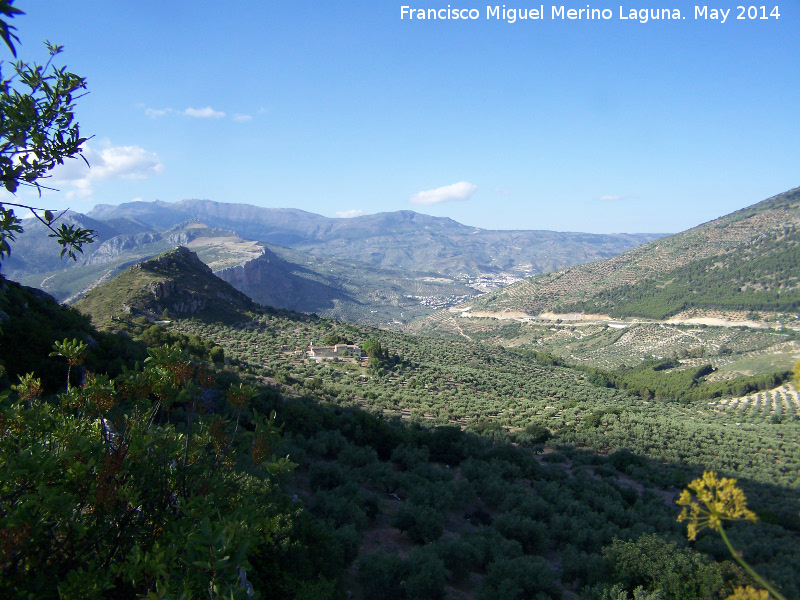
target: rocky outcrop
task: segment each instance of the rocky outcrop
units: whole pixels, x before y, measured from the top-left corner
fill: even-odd
[[[295,292],[285,279],[285,266],[282,260],[266,248],[262,255],[241,265],[217,271],[215,275],[249,297],[260,303],[281,308],[287,308],[293,300],[289,297]]]
[[[299,265],[287,262],[265,247],[262,255],[242,265],[222,270],[214,273],[220,278],[255,301],[263,305],[305,312],[323,312],[334,307],[336,301],[352,301],[343,290],[335,287],[323,280],[316,274],[307,270]]]

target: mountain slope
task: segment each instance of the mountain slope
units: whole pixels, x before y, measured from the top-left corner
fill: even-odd
[[[377,326],[401,320],[405,321],[432,313],[435,306],[449,305],[474,296],[478,293],[464,281],[395,269],[387,269],[323,257],[283,247],[270,245],[264,247],[262,255],[244,264],[218,271],[216,275],[261,304]]]
[[[262,250],[255,242],[243,240],[231,232],[207,226],[194,220],[183,222],[160,232],[130,217],[99,222],[74,212],[67,220],[98,230],[98,241],[85,247],[85,252],[77,261],[59,260],[47,242],[48,230],[38,222],[26,223],[26,231],[20,238],[20,246],[3,266],[4,275],[26,285],[40,288],[62,302],[73,302],[93,287],[110,279],[132,265],[182,245],[186,246],[198,253],[201,259],[214,270],[240,264],[261,254]]]
[[[631,301],[633,297],[644,298],[655,293],[668,294],[664,289],[670,281],[685,282],[707,279],[713,274],[713,285],[719,297],[753,295],[757,291],[785,294],[789,306],[781,305],[781,309],[789,309],[797,292],[797,228],[800,223],[800,187],[679,234],[654,241],[609,259],[564,269],[527,280],[471,302],[464,309],[494,312],[517,311],[532,315],[546,311],[557,311],[577,308],[594,312],[615,310],[617,316],[643,315],[642,307]],[[694,286],[683,291],[680,301],[662,302],[667,307],[660,316],[669,316],[692,304],[687,296],[694,295],[697,303],[710,298],[711,291]],[[778,307],[765,296],[754,299],[755,304],[762,300],[766,308]]]
[[[81,312],[90,316],[96,325],[104,324],[114,319],[128,315],[143,315],[153,318],[161,318],[166,310],[168,315],[181,316],[201,316],[229,318],[257,307],[252,300],[215,276],[207,265],[200,261],[196,254],[184,247],[179,247],[162,255],[135,265],[108,282],[96,287],[73,306]]]
[[[185,200],[171,204],[135,202],[116,206],[100,205],[88,213],[94,219],[133,217],[159,229],[192,218],[232,230],[244,238],[290,247],[328,258],[357,261],[378,267],[433,272],[451,276],[506,272],[526,276],[589,261],[610,257],[648,241],[658,238],[660,234],[610,234],[606,235],[541,231],[493,231],[466,226],[447,218],[439,218],[408,211],[375,214],[346,219],[333,219],[294,209],[263,208],[244,204],[228,204],[202,200]]]

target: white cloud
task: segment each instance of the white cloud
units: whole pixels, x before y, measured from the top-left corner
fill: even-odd
[[[57,187],[68,186],[73,189],[67,191],[67,198],[92,196],[94,181],[122,178],[137,180],[159,173],[164,169],[157,155],[137,146],[113,146],[107,143],[99,149],[84,144],[82,155],[90,165],[88,166],[81,158],[69,160],[54,170],[51,182]]]
[[[240,114],[236,113],[238,114],[234,114],[233,119],[238,122],[246,122],[251,121],[253,117],[251,115],[245,114]]]
[[[168,114],[172,114],[174,112],[172,108],[159,109],[149,108],[149,107],[145,109],[145,115],[151,118],[156,118],[164,116]]]
[[[606,201],[613,202],[625,200],[638,199],[638,195],[604,195],[599,198],[600,201]]]
[[[225,117],[227,115],[224,112],[216,111],[208,105],[207,107],[203,108],[187,108],[184,112],[184,114],[191,117],[200,118],[213,118],[217,119]]]
[[[409,200],[412,204],[431,205],[449,201],[463,201],[468,199],[477,190],[477,186],[468,182],[459,182],[454,184],[434,189],[420,192],[411,196]]]
[[[356,209],[352,209],[345,211],[338,211],[335,213],[337,217],[342,218],[350,218],[362,215],[364,210]]]

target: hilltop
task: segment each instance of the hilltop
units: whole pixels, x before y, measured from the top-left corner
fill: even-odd
[[[25,220],[25,232],[21,235],[11,255],[3,264],[4,275],[25,285],[41,289],[62,302],[74,302],[95,286],[108,281],[132,265],[182,245],[191,249],[213,270],[219,270],[251,260],[262,253],[262,248],[254,242],[242,239],[229,231],[206,225],[194,219],[182,222],[160,231],[132,218],[111,219],[106,221],[92,219],[79,213],[67,213],[63,218],[64,222],[95,230],[98,235],[96,242],[86,246],[77,261],[63,261],[52,251],[47,229],[35,219]]]
[[[196,254],[184,247],[180,247],[135,265],[108,282],[96,287],[73,306],[81,312],[90,315],[95,324],[101,325],[124,316],[145,316],[155,319],[168,319],[173,316],[215,316],[221,318],[229,318],[257,307],[252,300],[214,275],[210,268],[199,259]]]

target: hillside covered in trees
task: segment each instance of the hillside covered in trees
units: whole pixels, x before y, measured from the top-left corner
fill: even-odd
[[[557,312],[580,310],[593,313],[606,312],[613,316],[665,318],[690,307],[711,307],[723,309],[798,312],[797,228],[800,223],[800,187],[692,229],[654,241],[610,259],[554,271],[486,295],[459,307],[459,312],[480,311],[485,312],[516,311],[533,315],[548,311]]]
[[[193,219],[202,213],[215,223],[259,230],[267,219],[274,227],[263,235],[306,244],[309,252],[343,249],[382,268],[405,260],[434,269],[538,270],[505,252],[511,241],[558,250],[548,260],[614,254],[633,237],[533,232],[488,232],[406,211],[364,217],[354,226],[308,213],[189,201],[172,206],[160,202],[98,208],[93,216],[62,214],[16,202],[0,201],[0,259],[8,274],[11,249],[39,275],[69,283],[69,272],[49,275],[53,260],[16,238],[36,227],[75,261],[93,241],[101,242],[72,283],[95,288],[71,309],[43,292],[0,276],[0,597],[80,599],[513,600],[655,600],[800,598],[800,409],[798,360],[791,385],[788,373],[720,374],[706,356],[794,346],[794,334],[777,327],[754,337],[703,337],[694,331],[670,331],[699,344],[668,357],[648,355],[608,368],[578,365],[540,349],[483,344],[457,326],[459,339],[417,337],[257,304],[219,278],[188,248],[180,246],[123,270],[132,256],[200,240],[206,257],[223,264],[260,253],[259,246]],[[611,309],[668,310],[693,294],[731,302],[715,269],[730,271],[741,292],[792,301],[796,280],[794,221],[784,218],[797,208],[797,190],[665,244],[665,254],[640,264],[646,276],[614,280],[632,288],[597,298]],[[8,193],[28,184],[39,192],[53,168],[87,150],[72,111],[86,80],[51,63],[62,47],[46,43],[50,59],[43,67],[15,61],[0,88],[0,176]],[[569,342],[581,356],[638,334],[611,332],[611,325]],[[23,13],[9,0],[0,0],[0,37],[15,57],[18,38],[9,20]],[[388,222],[413,239],[413,251],[380,232]],[[634,285],[662,274],[670,261],[675,275],[642,293]],[[21,209],[32,212],[37,226],[15,215]],[[741,251],[745,229],[754,252]],[[223,116],[210,108],[186,112]],[[651,259],[658,246],[635,255]],[[585,303],[588,295],[560,299]]]
[[[55,354],[46,368],[55,375],[34,400],[30,381],[18,383],[26,364],[7,369],[4,423],[25,423],[25,429],[5,427],[4,449],[27,445],[55,461],[33,465],[4,454],[8,487],[27,469],[32,495],[3,504],[5,529],[17,536],[4,557],[6,591],[72,589],[87,596],[90,584],[105,587],[94,594],[134,597],[149,590],[200,589],[211,581],[219,592],[248,595],[240,577],[266,598],[435,598],[602,598],[658,592],[665,598],[722,598],[748,578],[733,562],[718,537],[708,533],[689,546],[673,502],[682,487],[705,468],[737,477],[761,523],[732,525],[728,534],[749,560],[790,597],[797,597],[798,472],[800,408],[792,397],[765,389],[762,401],[732,411],[723,405],[634,396],[593,380],[590,373],[567,368],[548,355],[421,338],[250,305],[225,313],[173,309],[160,326],[145,316],[162,308],[136,292],[152,282],[121,277],[95,290],[100,297],[107,292],[118,312],[93,317],[107,332],[94,331],[82,316],[7,282],[3,336],[14,333],[12,305],[22,298],[34,330],[38,318],[59,324],[61,312],[82,327],[49,331],[49,337],[86,340],[85,361],[72,368],[71,390],[65,394],[66,357]],[[308,361],[304,350],[327,341],[353,342],[371,350],[374,360]],[[60,568],[45,579],[29,577],[37,568],[31,542],[42,552],[61,552]],[[223,292],[225,284],[200,270],[183,292],[201,295]],[[162,284],[178,262],[197,260],[178,251],[158,258]],[[104,339],[118,340],[121,364],[102,364]],[[52,445],[41,429],[47,422],[54,440],[71,428],[71,442]],[[82,567],[115,564],[100,582]],[[75,477],[60,482],[49,473],[65,463]],[[58,531],[62,546],[44,547],[46,531]],[[163,449],[157,462],[143,458],[155,442]],[[0,342],[6,365],[13,347],[5,336]],[[76,501],[87,507],[75,521],[70,508]],[[226,553],[229,558],[216,569],[210,561]],[[53,342],[42,341],[41,354],[48,354]],[[162,499],[145,506],[137,498]],[[243,527],[256,518],[264,527]]]

